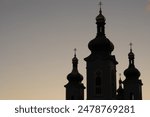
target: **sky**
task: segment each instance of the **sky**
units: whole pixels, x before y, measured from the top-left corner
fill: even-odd
[[[99,12],[99,0],[0,0],[0,99],[45,99],[56,100],[65,99],[65,90],[64,86],[67,82],[66,76],[72,71],[72,59],[74,54],[73,49],[77,47],[77,56],[79,60],[78,70],[84,77],[84,84],[86,81],[86,64],[83,59],[89,55],[90,51],[87,46],[89,41],[96,37],[96,28],[95,19]],[[121,72],[123,81],[125,78],[123,74],[124,70],[128,67],[129,42],[133,42],[133,51],[135,55],[135,65],[141,73],[140,79],[142,79],[143,85],[143,99],[150,99],[150,95],[149,91],[150,87],[150,79],[149,75],[150,65],[150,51],[149,53],[150,45],[150,0],[102,0],[103,5],[102,8],[103,14],[106,18],[106,35],[114,44],[115,48],[112,54],[116,56],[116,58],[119,63],[117,66],[117,80]]]

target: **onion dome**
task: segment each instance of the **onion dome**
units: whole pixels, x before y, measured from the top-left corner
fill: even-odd
[[[134,77],[132,78],[139,78],[140,77],[140,73],[138,69],[135,67],[134,62],[134,53],[132,51],[132,43],[130,43],[130,47],[131,45],[130,49],[130,53],[128,54],[129,62],[129,67],[124,71],[124,75],[126,76],[126,78]]]
[[[114,46],[112,42],[107,38],[106,39],[105,32],[105,22],[106,20],[102,13],[101,7],[102,3],[100,1],[100,9],[99,14],[96,18],[97,30],[97,34],[96,38],[90,41],[88,45],[88,48],[93,52],[98,52],[109,53],[109,54],[114,50]]]
[[[78,60],[76,56],[76,54],[75,52],[73,59],[72,60],[73,68],[71,73],[69,74],[68,74],[67,78],[69,82],[81,82],[83,80],[83,76],[78,72]],[[76,49],[75,50],[76,52]]]
[[[92,52],[106,52],[110,53],[114,50],[114,46],[112,42],[104,36],[103,37],[97,36],[97,37],[89,42],[88,47]]]

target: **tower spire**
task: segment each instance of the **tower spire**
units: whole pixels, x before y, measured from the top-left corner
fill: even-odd
[[[100,0],[99,5],[100,7],[99,14],[96,18],[97,30],[97,34],[100,35],[98,34],[105,35],[105,25],[106,23],[105,22],[106,20],[102,13],[102,3]]]
[[[103,14],[102,13],[101,7],[102,3],[101,0],[99,4],[100,6],[100,12],[96,18],[97,32],[96,37],[92,40],[89,42],[88,46],[92,53],[98,53],[96,52],[100,53],[99,52],[103,54],[103,55],[107,55],[112,54],[110,53],[114,50],[114,46],[112,42],[107,38],[106,39],[105,30],[105,24],[106,20]]]
[[[132,45],[134,44],[130,43],[129,46],[130,44],[130,51],[128,55],[129,63],[129,67],[124,71],[124,75],[128,78],[130,77],[128,76],[132,77],[136,76],[136,78],[139,78],[140,74],[141,73],[137,70],[139,69],[136,69],[134,62],[135,56],[133,52],[132,51]]]
[[[77,49],[75,47],[74,52],[74,56],[72,60],[73,66],[73,70],[71,71],[76,72],[78,71],[78,60],[76,56],[76,53]]]
[[[77,50],[78,49],[74,48],[74,57],[76,57],[76,54]]]
[[[119,73],[119,86],[121,86],[122,82],[121,77],[121,73]]]
[[[128,55],[129,61],[129,65],[133,65],[134,67],[134,53],[132,52],[132,48],[133,44],[132,43],[128,44],[130,45],[130,51]]]
[[[99,2],[100,8],[100,12],[99,10],[100,14],[102,14],[102,8],[101,10],[102,5],[103,5],[101,1]]]
[[[132,52],[132,48],[133,44],[132,43],[128,44],[130,45],[130,52]]]
[[[135,57],[134,59],[134,53],[132,51],[132,45],[134,44],[130,43],[129,46],[130,44],[130,51],[128,55],[129,62],[129,66],[128,67],[124,72],[125,77],[126,77],[124,81],[123,80],[124,90],[124,99],[127,100],[138,100],[142,99],[142,85],[143,85],[141,80],[139,79],[140,75],[140,71],[135,67],[134,61]]]
[[[82,82],[83,78],[83,77],[78,71],[78,58],[76,56],[76,47],[74,50],[74,56],[72,60],[72,66],[73,64],[72,72],[67,75],[68,83],[65,85],[66,89],[66,99],[69,100],[75,100],[73,99],[79,100],[83,100],[84,98],[84,90],[85,88]]]
[[[122,89],[123,89],[122,86],[122,82],[123,82],[121,78],[121,73],[119,73],[119,88]]]

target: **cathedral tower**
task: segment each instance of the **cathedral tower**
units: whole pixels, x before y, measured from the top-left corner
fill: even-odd
[[[78,60],[76,56],[76,50],[75,48],[75,53],[73,58],[72,60],[73,68],[71,73],[67,75],[68,82],[65,86],[66,90],[66,100],[84,100],[84,91],[85,87],[84,87],[83,83],[81,83],[83,79],[83,77],[78,71]]]
[[[132,44],[130,44],[131,48],[130,46],[130,53],[128,54],[129,64],[128,68],[124,71],[124,74],[126,78],[123,82],[124,86],[124,99],[127,100],[142,100],[142,85],[143,85],[141,80],[139,79],[140,75],[140,74],[139,70],[135,67],[134,62],[134,53],[132,51]]]
[[[90,49],[91,53],[89,56],[84,59],[86,61],[87,67],[86,65],[87,73],[87,99],[90,100],[107,100],[116,99],[116,66],[117,62],[114,55],[111,55],[111,53],[114,49],[114,45],[113,44],[105,35],[105,28],[106,20],[102,13],[101,6],[101,2],[100,5],[100,9],[99,14],[96,18],[97,30],[97,34],[95,38],[89,42],[88,47]]]

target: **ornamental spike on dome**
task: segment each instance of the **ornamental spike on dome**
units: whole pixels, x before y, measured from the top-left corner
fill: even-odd
[[[121,73],[119,73],[119,86],[123,86],[120,84],[122,84]]]
[[[128,44],[130,45],[130,51],[132,51],[132,48],[133,44],[132,43]]]
[[[132,65],[130,64],[134,65],[134,53],[132,52],[132,48],[133,44],[131,42],[130,45],[130,53],[128,55],[129,61],[129,65]]]
[[[74,49],[74,57],[76,57],[76,53],[77,49],[75,47]]]
[[[77,49],[75,47],[74,52],[74,56],[72,60],[73,66],[73,71],[78,71],[77,66],[78,68],[78,58],[76,57],[76,53]]]
[[[101,6],[103,5],[101,1],[100,0],[99,6],[100,4],[100,9],[99,13],[102,14]]]
[[[73,64],[75,61],[78,65],[78,60],[76,56],[76,53],[77,49],[75,47],[74,52],[74,58],[72,60]]]

